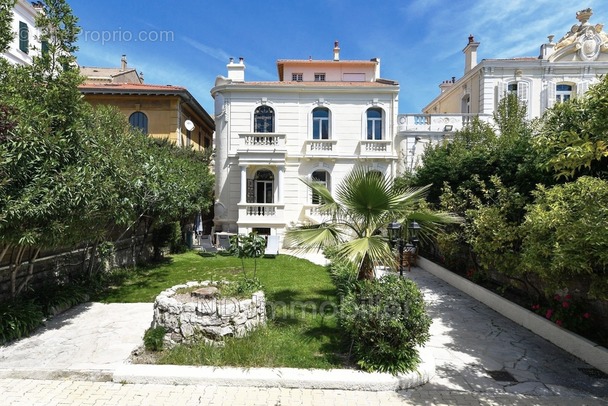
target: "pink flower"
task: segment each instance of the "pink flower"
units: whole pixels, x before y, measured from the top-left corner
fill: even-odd
[[[567,300],[571,300],[572,299],[572,295],[569,294],[565,296],[566,301]]]
[[[570,302],[565,301],[563,302],[562,303],[562,307],[564,308],[568,308],[570,304],[568,303]]]
[[[532,307],[533,310],[538,310],[540,309],[540,305],[538,304],[534,305]]]
[[[562,322],[561,320],[556,320],[556,322],[555,322],[557,325],[561,327],[563,323]]]
[[[583,314],[583,318],[588,319],[590,318],[590,313],[587,312]]]
[[[554,300],[559,301],[561,301],[561,296],[558,294],[557,293],[554,297]]]
[[[551,319],[552,315],[553,315],[553,311],[552,309],[548,309],[545,316],[547,319]]]

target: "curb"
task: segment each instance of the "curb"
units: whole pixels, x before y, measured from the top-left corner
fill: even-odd
[[[271,388],[326,389],[369,391],[394,391],[413,388],[425,384],[435,376],[435,360],[430,349],[423,347],[420,351],[421,362],[416,371],[395,376],[387,373],[367,373],[362,371],[337,369],[331,370],[284,368],[247,368],[134,364],[107,365],[103,368],[92,367],[87,369],[69,368],[60,369],[42,368],[22,368],[0,369],[0,379],[68,380],[73,380],[130,384],[198,385],[212,385],[232,387],[242,386]]]
[[[416,371],[396,376],[386,373],[367,373],[362,371],[337,369],[332,370],[282,368],[249,368],[190,366],[126,364],[118,367],[113,374],[113,382],[132,384],[159,384],[176,385],[209,384],[221,386],[274,387],[308,389],[329,389],[371,391],[393,391],[412,388],[425,384],[435,376],[435,363],[433,355],[430,349],[424,348],[420,350],[421,362]]]
[[[468,295],[483,303],[497,312],[584,361],[607,374],[608,372],[608,350],[601,346],[585,338],[556,325],[537,314],[518,305],[434,263],[420,256],[417,261],[419,267],[439,278]]]

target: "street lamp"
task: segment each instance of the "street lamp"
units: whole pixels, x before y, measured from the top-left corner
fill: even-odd
[[[418,233],[421,227],[416,221],[412,221],[408,226],[410,236],[409,241],[406,245],[403,236],[401,232],[402,224],[396,221],[392,221],[387,227],[388,235],[392,246],[397,244],[399,255],[399,270],[400,276],[403,276],[403,260],[405,247],[410,253],[409,263],[411,267],[411,261],[416,249],[418,242]]]

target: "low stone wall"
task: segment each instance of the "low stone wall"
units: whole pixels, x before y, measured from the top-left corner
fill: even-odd
[[[178,295],[178,291],[184,289],[193,290],[199,287],[214,286],[213,282],[206,281],[204,282],[189,282],[185,284],[174,286],[160,293],[155,300],[152,327],[162,326],[166,328],[165,344],[170,347],[180,343],[186,343],[201,340],[214,343],[220,343],[226,336],[242,337],[252,330],[266,323],[265,295],[262,291],[254,292],[251,298],[246,299],[207,297],[194,297],[187,293]]]

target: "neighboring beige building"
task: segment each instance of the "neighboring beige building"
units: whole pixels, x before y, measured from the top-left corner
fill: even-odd
[[[399,116],[399,133],[402,138],[402,148],[406,165],[410,169],[415,168],[419,157],[427,143],[437,142],[468,123],[472,116],[478,116],[483,120],[490,121],[499,101],[508,93],[515,93],[527,106],[528,118],[540,117],[546,109],[558,103],[584,94],[591,85],[597,82],[599,76],[608,73],[608,36],[603,29],[603,24],[591,24],[589,20],[593,13],[590,8],[576,13],[577,23],[556,42],[553,35],[548,36],[549,41],[541,46],[539,55],[535,57],[518,57],[506,59],[484,59],[478,63],[477,58],[479,44],[471,34],[463,51],[465,56],[464,73],[458,80],[454,77],[440,84],[440,94],[423,109],[423,114],[408,114]]]
[[[136,69],[128,67],[125,54],[121,60],[121,67],[115,68],[80,67],[80,72],[86,78],[84,84],[79,87],[86,100],[93,105],[110,105],[115,106],[128,117],[130,124],[152,137],[168,139],[179,146],[190,147],[199,151],[212,147],[214,128],[214,121],[187,89],[180,86],[143,84],[143,74],[137,73]]]
[[[242,58],[237,62],[231,59],[227,67],[227,77],[219,76],[211,93],[215,101],[216,195],[214,224],[217,232],[244,233],[255,231],[260,234],[283,235],[287,227],[294,224],[319,222],[321,218],[316,210],[319,200],[300,179],[315,179],[325,183],[332,192],[355,165],[362,165],[389,178],[396,176],[397,153],[394,146],[396,131],[399,86],[396,82],[380,78],[380,59],[354,61],[340,60],[340,47],[335,42],[333,60],[277,60],[278,80],[266,82],[249,82],[245,80],[245,64]]]
[[[90,67],[80,66],[80,72],[82,76],[86,77],[86,83],[90,84],[97,83],[144,83],[143,73],[138,73],[135,68],[128,67],[127,59],[126,55],[122,55],[121,62],[121,66],[117,68]]]
[[[13,40],[6,51],[1,55],[6,59],[13,64],[22,65],[31,65],[33,62],[33,57],[40,54],[44,46],[38,40],[40,33],[35,21],[38,13],[42,6],[39,2],[32,3],[26,0],[18,0],[13,9],[12,31],[14,35]]]

